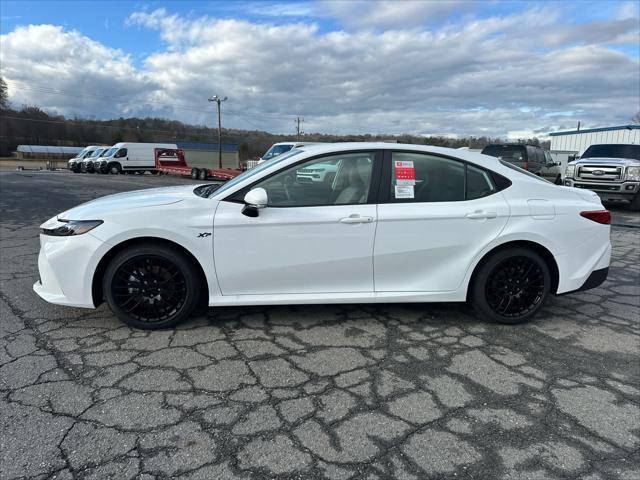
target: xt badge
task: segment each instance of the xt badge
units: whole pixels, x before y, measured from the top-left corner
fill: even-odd
[[[203,237],[208,237],[212,235],[211,233],[207,232],[203,232],[198,234],[198,238]]]

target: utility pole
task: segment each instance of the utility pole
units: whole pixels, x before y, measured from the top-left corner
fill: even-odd
[[[300,136],[305,133],[301,130],[301,122],[304,122],[304,119],[299,117],[297,117],[296,122],[296,126],[297,138],[298,142],[300,140]]]
[[[217,102],[218,124],[218,146],[219,168],[222,169],[222,155],[221,132],[221,102],[226,101],[228,97],[221,98],[220,96],[214,95],[207,100],[210,102]]]

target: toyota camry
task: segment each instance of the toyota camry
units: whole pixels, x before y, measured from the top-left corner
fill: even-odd
[[[57,304],[93,309],[105,301],[117,317],[132,327],[150,329],[171,327],[190,316],[200,301],[212,306],[339,303],[426,302],[469,302],[480,318],[511,324],[525,321],[537,313],[549,295],[559,295],[599,286],[606,278],[610,260],[610,215],[594,192],[557,186],[498,158],[465,151],[436,147],[382,143],[348,143],[301,146],[264,163],[223,184],[149,189],[104,197],[65,211],[41,225],[39,264],[40,278],[33,288],[44,300]],[[317,167],[326,170],[320,181],[308,181],[305,174]]]

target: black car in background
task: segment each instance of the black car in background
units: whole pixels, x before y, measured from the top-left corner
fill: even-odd
[[[536,145],[520,144],[492,144],[485,146],[481,153],[499,158],[540,176],[556,184],[561,184],[561,166],[559,162],[555,162],[551,156],[550,152]]]

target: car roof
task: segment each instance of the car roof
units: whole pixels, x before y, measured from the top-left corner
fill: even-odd
[[[296,148],[301,151],[318,154],[347,151],[352,150],[399,150],[421,152],[447,156],[467,161],[489,167],[496,167],[501,165],[497,158],[476,152],[445,147],[427,145],[407,144],[383,142],[342,142],[338,143],[325,143],[309,145],[304,145]]]

